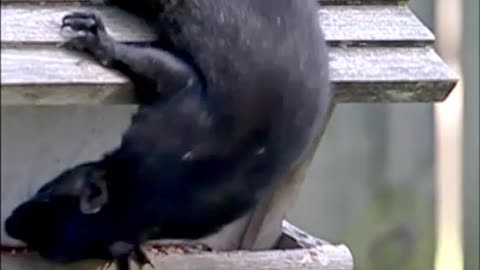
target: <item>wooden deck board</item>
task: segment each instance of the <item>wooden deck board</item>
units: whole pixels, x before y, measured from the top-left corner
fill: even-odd
[[[406,2],[406,0],[318,0],[318,2],[324,5],[385,5],[398,4],[402,4]],[[80,2],[87,3],[95,2],[99,2],[102,0],[1,0],[0,3],[38,3],[42,4],[49,3],[76,3]]]
[[[434,36],[415,16],[407,7],[399,6],[360,6],[356,7],[344,6],[328,6],[319,10],[320,18],[319,22],[329,43],[336,45],[358,45],[365,46],[378,44],[391,46],[431,44],[434,40]],[[140,42],[154,40],[155,36],[140,20],[115,8],[100,6],[76,7],[68,5],[45,6],[41,7],[32,5],[23,6],[13,5],[2,6],[1,15],[1,35],[2,47],[14,47],[54,45],[64,40],[60,33],[60,20],[66,13],[76,10],[93,10],[99,13],[104,20],[109,32],[119,41],[130,42],[135,41]]]
[[[128,93],[130,88],[128,79],[116,72],[104,68],[81,55],[60,49],[2,49],[1,55],[2,105],[56,105],[79,104],[129,104],[134,102]],[[330,52],[331,76],[337,91],[336,98],[338,102],[420,102],[439,101],[446,97],[453,86],[454,75],[431,48],[332,48]],[[94,93],[98,90],[102,92]]]

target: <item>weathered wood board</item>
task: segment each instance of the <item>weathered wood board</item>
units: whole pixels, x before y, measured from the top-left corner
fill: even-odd
[[[454,76],[448,68],[436,54],[432,48],[384,48],[332,48],[330,52],[331,77],[336,89],[336,102],[424,102],[441,101],[447,96],[454,83]],[[3,49],[1,55],[2,105],[57,105],[80,104],[127,104],[132,103],[128,80],[123,76],[113,71],[104,68],[80,55],[57,49]]]
[[[441,101],[446,97],[456,81],[456,77],[436,54],[430,44],[435,40],[430,31],[404,6],[326,6],[319,10],[322,27],[330,44],[331,76],[337,92],[336,102],[424,102]],[[94,8],[90,6],[77,7],[63,3],[58,5],[14,5],[10,4],[2,6],[2,73],[2,105],[61,105],[84,104],[134,104],[127,79],[118,73],[104,68],[80,55],[71,53],[57,47],[63,40],[59,30],[59,23],[63,15],[72,10]],[[154,36],[142,22],[114,8],[93,6],[105,19],[107,27],[114,37],[125,42],[144,42],[153,40]]]
[[[330,246],[329,245],[303,250],[271,251],[244,252],[240,251],[227,253],[215,253],[192,255],[149,255],[155,267],[153,270],[268,270],[353,270],[351,256],[348,250],[345,246]],[[103,268],[102,262],[86,262],[65,266],[55,265],[47,262],[33,255],[18,257],[14,257],[2,255],[1,262],[3,269],[16,270],[116,270],[115,266]],[[144,270],[153,269],[149,266],[144,266]],[[138,269],[133,263],[132,270]]]
[[[318,0],[318,2],[327,5],[374,5],[372,4],[379,5],[401,4],[406,2],[406,0]],[[101,0],[1,0],[0,3],[43,3],[41,4],[48,3],[66,3],[64,2],[76,3],[81,2],[86,3],[97,2],[101,2]]]
[[[268,270],[349,270],[353,270],[353,258],[347,247],[343,245],[333,245],[309,235],[288,223],[284,221],[282,238],[277,249],[251,252],[244,251],[222,252],[206,252],[195,254],[165,254],[146,252],[155,267],[154,270]],[[105,263],[101,261],[86,261],[79,263],[64,265],[53,264],[45,261],[35,254],[12,255],[2,254],[1,261],[2,268],[8,266],[8,270],[29,270],[33,269],[40,270],[112,270],[117,268],[113,265],[104,269]],[[136,265],[132,263],[132,270],[137,270]],[[149,265],[142,269],[152,269]]]
[[[434,36],[406,6],[324,6],[319,11],[319,22],[329,43],[337,45],[363,45],[367,46],[378,45],[394,46],[407,45],[412,46],[430,44],[434,41]],[[53,6],[17,5],[3,5],[1,12],[1,37],[2,47],[16,47],[49,45],[53,46],[64,40],[59,31],[61,19],[64,15],[73,10],[92,10],[99,13],[104,20],[109,31],[114,38],[123,42],[139,42],[155,40],[155,36],[142,21],[115,8],[100,6],[81,6],[77,7],[70,5],[63,4]]]

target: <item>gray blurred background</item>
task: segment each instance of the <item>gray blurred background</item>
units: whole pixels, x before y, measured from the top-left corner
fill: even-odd
[[[339,104],[336,109],[319,148],[300,196],[289,218],[295,224],[315,235],[333,242],[348,244],[354,255],[356,269],[384,270],[434,269],[434,259],[436,247],[435,230],[435,166],[434,112],[432,104],[396,104],[380,105],[358,104]],[[465,270],[479,270],[479,203],[478,199],[479,185],[479,43],[479,28],[478,24],[479,8],[478,0],[463,0],[464,12],[463,16],[462,65],[464,80],[464,134],[463,139],[464,159],[463,164],[464,240],[463,251],[465,255]],[[434,0],[410,0],[409,5],[426,25],[435,33]]]

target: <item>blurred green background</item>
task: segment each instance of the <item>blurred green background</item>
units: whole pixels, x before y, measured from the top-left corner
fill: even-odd
[[[355,259],[355,269],[360,270],[395,270],[434,269],[435,242],[435,199],[434,158],[435,152],[433,104],[339,104],[336,109],[315,157],[299,198],[288,217],[292,222],[316,236],[338,243],[346,243],[351,249]],[[463,163],[464,207],[464,238],[465,270],[479,270],[479,203],[478,199],[479,185],[479,46],[479,0],[463,0],[464,11],[463,16],[462,65],[464,80],[464,159]],[[423,22],[434,32],[434,0],[411,0],[409,5]]]

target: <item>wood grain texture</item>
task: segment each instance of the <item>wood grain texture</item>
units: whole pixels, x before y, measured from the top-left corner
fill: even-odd
[[[416,17],[406,6],[360,6],[356,7],[342,6],[331,6],[322,8],[319,12],[320,24],[330,45],[359,46],[386,45],[391,46],[403,46],[408,45],[415,46],[432,43],[434,39],[433,35]],[[1,12],[1,33],[2,47],[47,46],[52,46],[63,41],[60,31],[60,21],[65,14],[74,10],[93,10],[101,15],[109,31],[115,39],[125,42],[154,40],[155,36],[143,22],[134,17],[114,8],[98,6],[76,7],[69,5],[52,6],[46,7],[12,5],[14,6],[3,6]]]
[[[282,225],[284,246],[280,246],[276,249],[264,251],[205,252],[197,254],[171,254],[167,255],[151,252],[146,252],[155,267],[153,270],[244,270],[342,270],[353,270],[353,258],[348,248],[343,245],[332,245],[325,241],[318,239],[299,229],[285,220]],[[1,263],[2,269],[8,266],[8,270],[93,270],[116,270],[114,266],[103,268],[104,263],[97,260],[85,261],[78,263],[66,265],[58,265],[47,262],[35,254],[31,253],[13,256],[2,254]],[[132,264],[132,270],[138,270],[136,266]],[[153,269],[146,265],[143,269]]]
[[[330,52],[331,77],[336,89],[336,101],[341,102],[427,102],[442,101],[453,87],[457,78],[430,47],[421,48],[332,48]],[[132,104],[129,80],[118,73],[108,70],[78,54],[67,52],[61,49],[2,49],[1,56],[2,105],[56,105],[79,104]]]
[[[283,251],[268,251],[250,252],[240,251],[225,253],[212,253],[185,255],[156,255],[148,254],[155,268],[147,266],[143,267],[144,270],[245,270],[353,270],[352,258],[348,249],[343,245],[336,246],[328,245],[318,247],[309,249],[302,249]],[[113,266],[104,269],[102,262],[94,261],[87,261],[80,263],[65,265],[57,265],[49,263],[35,255],[28,255],[10,256],[2,254],[1,259],[2,269],[17,270],[113,270],[117,268]],[[132,270],[139,269],[132,263]]]
[[[323,5],[390,5],[394,4],[399,5],[404,5],[409,1],[407,0],[319,0],[317,1]]]
[[[334,48],[331,53],[332,78],[337,87],[337,100],[341,102],[422,102],[441,101],[446,97],[453,86],[456,79],[433,50],[422,45],[430,44],[434,39],[430,31],[404,6],[328,6],[320,10],[321,23],[328,41]],[[127,79],[92,62],[55,48],[55,45],[64,40],[59,30],[59,23],[62,16],[71,10],[77,10],[76,6],[63,4],[59,5],[40,6],[36,5],[4,5],[1,10],[2,28],[2,105],[83,104],[114,104],[132,103]],[[97,10],[104,17],[108,30],[116,39],[126,42],[138,42],[154,40],[154,36],[142,22],[118,10],[106,7],[96,6]],[[357,46],[378,46],[366,49]],[[91,5],[83,9],[92,9]]]
[[[104,19],[108,32],[116,39],[123,42],[130,42],[135,41],[139,42],[155,40],[155,36],[143,22],[135,17],[118,9],[112,8],[94,6],[84,7],[78,7],[70,5],[65,5],[49,7],[41,7],[33,5],[22,6],[15,5],[11,6],[2,6],[1,13],[1,39],[2,47],[14,47],[31,46],[33,47],[45,45],[52,47],[65,40],[60,29],[62,17],[70,12],[82,10],[98,12]],[[63,31],[64,34],[68,34],[68,31]]]
[[[309,234],[290,223],[286,220],[282,220],[281,224],[282,228],[282,235],[279,241],[278,246],[279,248],[292,249],[300,247],[301,248],[307,248],[305,249],[326,245],[332,245],[328,241],[315,237]]]
[[[318,0],[319,3],[326,5],[373,5],[371,4],[379,5],[402,4],[406,3],[408,0]],[[47,4],[56,3],[82,3],[101,2],[101,0],[1,0],[0,3],[43,3],[41,4],[49,3]]]

